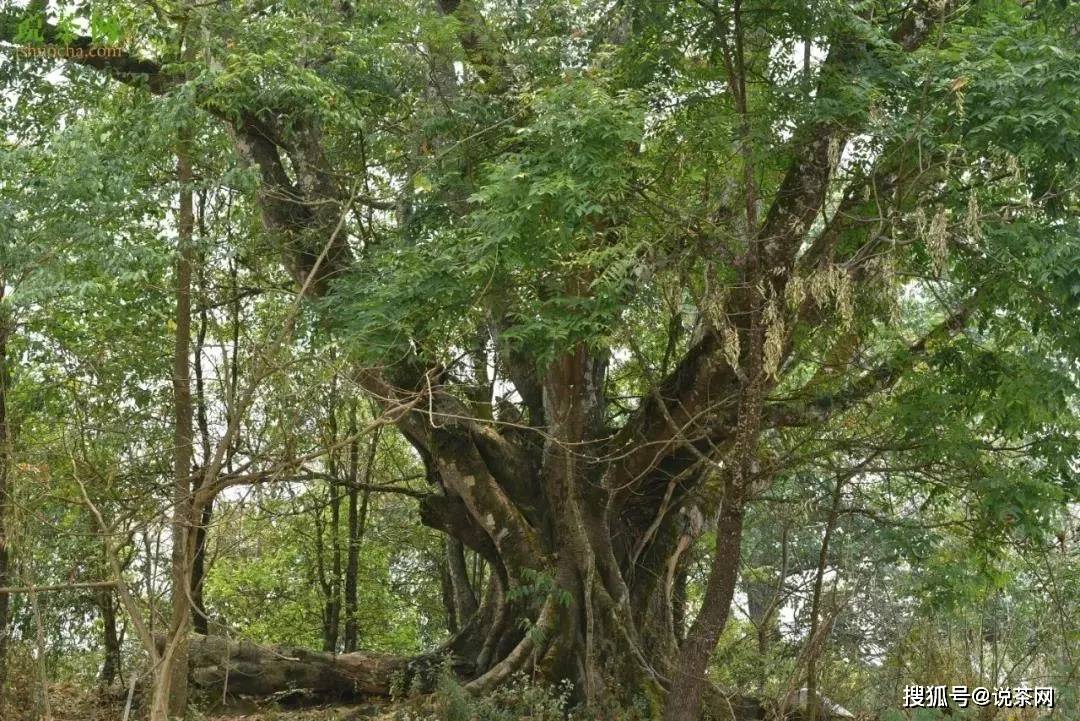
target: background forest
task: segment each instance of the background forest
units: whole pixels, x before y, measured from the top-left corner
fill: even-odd
[[[198,719],[255,700],[275,719],[302,705],[323,708],[308,718],[619,719],[881,718],[1080,719],[1080,215],[1080,5],[1062,0],[685,0],[315,0],[0,2],[0,719]],[[910,684],[1056,688],[1055,708],[901,708]]]

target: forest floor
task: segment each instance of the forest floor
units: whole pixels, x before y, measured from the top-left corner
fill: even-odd
[[[208,714],[205,721],[375,721],[388,721],[393,717],[391,711],[386,708],[380,709],[369,706],[336,706],[305,709],[285,709],[275,706],[266,707],[253,705],[248,708],[236,707]]]
[[[393,709],[384,703],[368,703],[289,709],[275,703],[261,704],[244,700],[236,700],[223,707],[213,708],[205,704],[196,704],[207,710],[193,716],[203,721],[391,721],[394,717]],[[106,693],[73,684],[52,684],[49,690],[49,704],[52,721],[118,721],[123,718],[126,699],[112,692]],[[25,721],[42,717],[38,704],[32,700],[19,698],[18,692],[0,710],[0,721]],[[144,717],[137,700],[128,718],[136,720]]]

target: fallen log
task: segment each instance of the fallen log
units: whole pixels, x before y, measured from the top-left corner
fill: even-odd
[[[312,701],[342,701],[370,697],[389,697],[395,689],[401,692],[411,689],[428,690],[433,686],[439,670],[446,662],[444,657],[436,654],[408,657],[366,652],[358,652],[339,655],[300,648],[262,645],[218,636],[193,635],[189,646],[189,660],[192,681],[199,688],[225,694],[265,697],[300,695]],[[459,665],[454,665],[454,672],[468,671]]]

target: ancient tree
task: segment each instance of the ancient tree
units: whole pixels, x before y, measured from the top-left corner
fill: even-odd
[[[968,77],[943,84],[927,64],[981,22],[979,12],[946,2],[838,4],[783,17],[756,3],[614,4],[584,29],[568,9],[544,29],[465,0],[396,8],[433,32],[429,36],[373,7],[344,2],[310,11],[322,22],[378,35],[358,52],[332,33],[321,53],[294,62],[327,96],[313,107],[301,90],[259,95],[258,84],[299,77],[249,71],[227,49],[244,42],[241,11],[199,6],[179,20],[198,44],[183,71],[167,56],[86,57],[73,61],[164,97],[185,91],[215,128],[228,130],[238,161],[256,174],[261,230],[352,359],[351,377],[422,458],[430,489],[418,504],[422,523],[447,534],[448,589],[461,616],[447,650],[471,691],[484,692],[524,667],[573,682],[582,699],[594,705],[638,699],[669,721],[689,721],[717,697],[704,678],[736,586],[744,510],[772,481],[806,459],[796,447],[821,430],[856,463],[859,450],[834,440],[918,366],[1003,300],[1000,279],[980,249],[983,216],[972,198],[1005,176],[1009,153],[994,156],[990,134],[970,136],[951,112]],[[906,337],[882,332],[899,291],[898,267],[913,277],[938,277],[952,264],[955,278]],[[715,540],[702,606],[682,638],[680,584],[689,548],[707,531]],[[404,661],[348,655],[353,672],[314,654],[308,670],[323,691],[354,673],[369,692]],[[223,473],[180,502],[195,519],[222,488],[245,480]],[[482,556],[491,572],[485,588],[470,588],[461,548]],[[549,32],[560,52],[552,63],[530,60],[530,32]],[[355,488],[348,499],[350,539],[364,523]],[[711,143],[724,148],[685,162],[686,147]],[[266,660],[252,648],[235,650],[254,667]],[[349,474],[356,479],[359,445],[349,446]],[[936,134],[956,134],[955,148],[929,140]],[[194,678],[212,684],[216,671],[203,669]]]

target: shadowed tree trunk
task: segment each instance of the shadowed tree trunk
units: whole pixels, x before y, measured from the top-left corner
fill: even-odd
[[[807,682],[806,689],[807,717],[808,721],[815,721],[821,714],[820,703],[817,690],[818,679],[817,662],[825,643],[828,633],[827,628],[825,633],[819,632],[823,583],[828,564],[830,540],[838,520],[844,484],[847,478],[840,476],[836,480],[831,496],[831,501],[824,531],[821,542],[811,601],[810,626],[806,648],[806,666]]]
[[[102,640],[104,657],[102,667],[98,678],[99,684],[105,687],[112,685],[121,671],[121,648],[117,622],[116,606],[113,588],[101,589],[98,593],[98,604],[102,614],[103,630]]]
[[[451,634],[456,634],[459,630],[457,611],[447,563],[443,562],[440,566],[440,587],[442,600],[447,619],[446,625],[448,630]]]
[[[8,344],[12,328],[12,321],[3,302],[6,288],[4,275],[0,269],[0,587],[12,585],[10,538],[8,524],[10,520],[11,468],[12,464],[11,452],[12,438],[8,414],[8,389],[11,382],[11,375],[8,363]],[[3,701],[7,677],[7,655],[10,620],[9,616],[10,598],[5,594],[0,594],[0,701]]]
[[[209,621],[207,614],[204,596],[204,589],[206,573],[206,553],[207,531],[213,519],[213,506],[211,502],[202,509],[198,525],[195,529],[196,537],[196,552],[193,560],[191,578],[192,625],[195,632],[206,635]]]
[[[348,494],[347,521],[347,553],[344,583],[345,626],[343,648],[346,653],[356,651],[357,645],[357,629],[359,552],[361,537],[362,517],[361,510],[366,511],[368,499],[368,490],[363,490],[363,505],[360,504],[360,491],[357,487],[355,469],[358,440],[350,444],[350,482]]]
[[[331,519],[329,533],[322,518],[323,507],[318,508],[313,515],[314,563],[313,581],[317,582],[322,594],[322,643],[324,651],[332,652],[336,651],[340,606],[339,601],[340,575],[334,571],[340,571],[340,561],[335,566],[333,557],[335,552],[334,546],[340,512],[340,501],[335,483],[330,480],[327,504],[331,511]],[[330,568],[327,563],[327,540],[330,544]],[[331,462],[328,475],[332,478],[335,470]]]
[[[328,486],[330,518],[328,533],[330,568],[326,568],[323,539],[324,533],[321,518],[321,511],[315,514],[316,549],[319,582],[323,592],[323,651],[336,652],[338,646],[342,600],[342,559],[340,535],[341,493],[339,454],[335,446],[338,440],[337,409],[337,388],[338,380],[336,375],[333,380],[327,406],[327,435],[326,446],[332,449],[327,457]]]
[[[204,472],[209,464],[212,447],[207,409],[203,363],[205,341],[209,323],[209,300],[205,274],[205,259],[200,256],[198,271],[200,297],[199,320],[194,351],[196,418],[199,431],[201,448],[201,468]],[[193,631],[205,635],[208,631],[208,619],[204,598],[204,585],[206,573],[206,548],[209,527],[213,517],[213,500],[203,507],[195,533],[195,550],[191,574],[191,595],[193,622]],[[198,219],[201,237],[206,237],[204,204],[205,194],[199,195]],[[192,481],[192,493],[196,492],[203,479],[199,473]]]
[[[324,650],[332,652],[337,651],[341,610],[341,597],[342,575],[341,552],[339,539],[340,525],[340,509],[341,505],[340,488],[336,482],[331,482],[330,498],[331,519],[330,523],[331,559],[330,578],[326,592],[327,596],[324,606]],[[336,468],[331,472],[331,476],[335,476]]]
[[[348,537],[344,586],[345,624],[343,649],[347,653],[357,651],[359,625],[357,616],[358,610],[358,590],[359,556],[366,525],[370,496],[370,488],[373,475],[381,430],[376,429],[369,440],[368,450],[364,461],[362,481],[360,481],[359,462],[360,440],[357,436],[357,408],[355,402],[350,405],[349,418],[349,433],[354,439],[349,445],[347,529]]]
[[[446,573],[450,586],[454,617],[461,626],[465,625],[478,609],[478,605],[474,591],[469,579],[464,553],[464,547],[458,539],[448,536],[445,543],[446,566]]]

